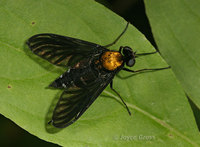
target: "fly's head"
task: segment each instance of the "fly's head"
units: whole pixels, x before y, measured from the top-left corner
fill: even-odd
[[[127,66],[132,67],[135,63],[135,52],[133,52],[132,48],[131,48],[127,46],[126,46],[122,48],[122,52],[124,56],[124,62],[125,62]]]

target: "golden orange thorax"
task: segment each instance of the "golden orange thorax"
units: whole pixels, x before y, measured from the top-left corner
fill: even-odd
[[[112,71],[116,69],[120,66],[122,65],[123,61],[123,57],[121,53],[114,51],[108,51],[104,53],[103,53],[100,60],[102,64],[103,67],[108,70]]]

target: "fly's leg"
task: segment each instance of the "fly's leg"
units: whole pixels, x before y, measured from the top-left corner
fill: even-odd
[[[118,96],[121,100],[125,106],[130,116],[131,114],[131,113],[128,107],[120,95],[113,87],[113,80],[110,84],[111,91],[112,89]]]
[[[111,43],[107,45],[103,46],[105,47],[106,47],[106,48],[111,46],[115,44],[121,37],[126,31],[128,27],[129,23],[130,22],[128,22],[125,28],[121,34]]]
[[[135,70],[135,71],[127,68],[123,68],[123,70],[134,73],[146,72],[151,71],[155,71],[167,69],[171,68],[172,67],[168,66],[169,67],[159,68],[146,69],[145,67],[145,69]]]
[[[135,56],[136,58],[142,56],[144,56],[154,54],[159,52],[157,51],[148,53],[143,53],[135,54]]]

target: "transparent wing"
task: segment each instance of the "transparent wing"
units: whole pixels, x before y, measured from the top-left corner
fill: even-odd
[[[98,51],[102,50],[106,50],[106,49],[99,45],[85,41],[69,37],[53,34],[37,34],[28,39],[27,43],[32,52],[37,55],[44,59],[48,60],[49,62],[58,66],[72,66],[82,59],[89,56],[89,55],[94,53],[94,51],[98,49]]]
[[[52,120],[52,124],[56,127],[61,128],[69,126],[71,124],[77,120],[87,109],[101,93],[112,80],[115,74],[116,73],[109,73],[109,76],[107,76],[107,79],[103,81],[99,79],[99,80],[94,81],[83,87],[71,87],[65,90],[62,94],[57,104],[53,114]]]

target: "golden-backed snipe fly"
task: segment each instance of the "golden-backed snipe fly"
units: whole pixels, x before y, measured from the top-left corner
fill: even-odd
[[[113,89],[113,79],[116,74],[121,70],[123,70],[134,73],[139,72],[161,70],[169,68],[170,67],[151,69],[143,69],[135,71],[124,67],[125,65],[131,67],[135,64],[135,60],[138,56],[149,55],[157,52],[136,54],[130,47],[126,46],[121,46],[118,51],[106,49],[116,43],[125,32],[127,30],[129,22],[126,27],[120,35],[110,44],[103,46],[93,43],[69,37],[53,34],[39,34],[35,35],[28,39],[27,43],[32,52],[42,58],[47,60],[51,63],[58,66],[68,67],[68,70],[59,77],[53,82],[48,86],[50,87],[62,89],[64,90],[54,110],[51,122],[55,127],[61,128],[66,127],[75,122],[88,108],[96,99],[109,84],[111,89],[118,95],[122,102],[125,106],[129,114],[131,114],[129,109],[118,92]]]

